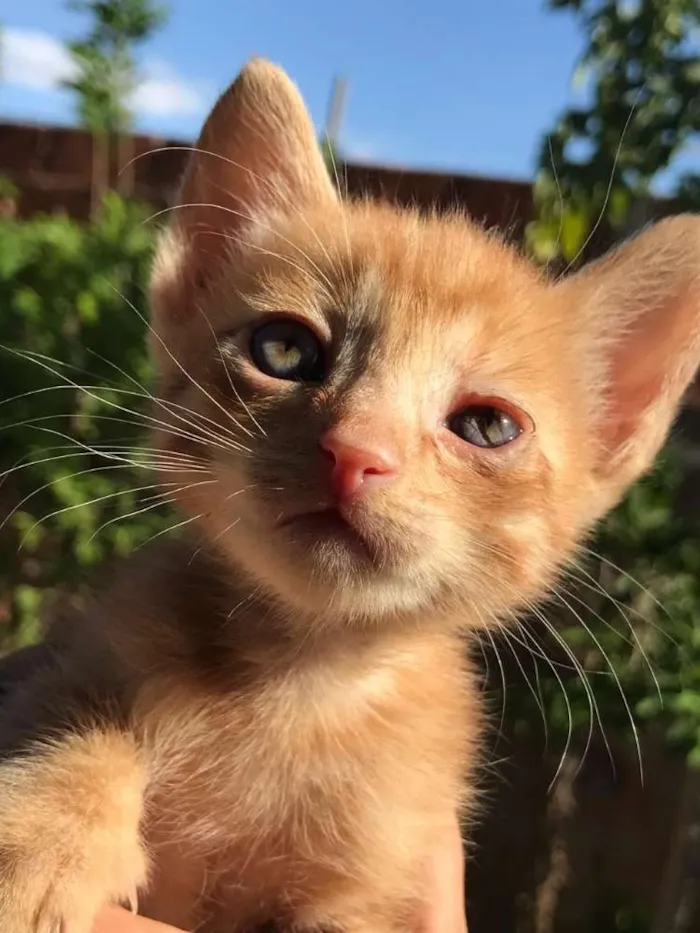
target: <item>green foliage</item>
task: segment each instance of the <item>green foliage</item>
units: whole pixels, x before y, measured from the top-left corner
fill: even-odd
[[[77,111],[80,122],[94,133],[103,135],[126,132],[130,128],[132,119],[128,103],[136,85],[132,59],[128,52],[118,48],[109,54],[89,41],[76,41],[69,46],[78,70],[77,77],[66,82],[66,87],[78,95]]]
[[[138,415],[144,408],[144,390],[149,378],[144,321],[133,308],[144,309],[143,289],[150,260],[152,233],[144,224],[144,210],[113,195],[107,198],[95,222],[87,227],[62,217],[38,218],[27,222],[0,220],[0,337],[3,376],[0,426],[0,473],[5,473],[0,492],[0,649],[34,640],[40,632],[39,619],[59,589],[80,589],[86,569],[113,555],[123,555],[163,525],[161,512],[147,511],[123,522],[117,520],[138,508],[142,499],[136,489],[154,482],[144,471],[132,471],[125,462],[137,456],[143,432]],[[122,459],[105,459],[105,448],[122,451]]]
[[[695,35],[700,25],[700,1],[694,0],[549,0],[550,9],[574,11],[586,37],[586,45],[575,73],[586,101],[565,111],[542,143],[535,194],[539,217],[528,229],[529,248],[540,260],[549,261],[560,256],[569,262],[578,256],[595,225],[602,223],[613,232],[620,229],[633,200],[648,197],[654,178],[671,164],[675,156],[700,134],[700,66]],[[684,206],[699,205],[697,197],[698,176],[689,176],[680,180],[676,194]]]
[[[649,691],[649,679],[635,677],[633,698],[637,715],[663,723],[669,742],[687,752],[691,763],[700,764],[700,537],[697,527],[675,508],[675,496],[680,476],[680,468],[666,457],[647,483],[638,485],[602,530],[600,546],[609,559],[625,568],[631,576],[644,583],[643,590],[628,577],[614,570],[608,583],[613,595],[634,613],[636,635],[651,653],[656,671],[661,696]],[[627,663],[640,672],[642,667],[628,654]]]
[[[132,123],[130,99],[140,80],[133,52],[134,46],[146,40],[165,23],[167,16],[166,8],[155,4],[150,0],[72,0],[71,8],[89,14],[92,20],[92,28],[86,37],[71,44],[70,48],[78,70],[77,77],[65,85],[78,94],[78,114],[81,122],[95,134],[120,134],[129,130]]]
[[[676,451],[667,448],[650,477],[636,485],[603,524],[587,555],[555,589],[547,614],[558,635],[543,639],[544,649],[554,666],[547,669],[540,659],[537,689],[518,697],[518,714],[528,732],[536,727],[537,702],[559,749],[570,738],[572,751],[583,754],[594,730],[611,746],[635,743],[633,719],[640,730],[646,723],[664,731],[670,745],[689,757],[689,763],[700,766],[700,528],[679,510],[677,497],[682,474]]]
[[[593,549],[603,557],[574,571],[557,592],[552,608],[562,640],[573,652],[577,669],[555,638],[550,643],[558,664],[537,685],[548,724],[565,737],[573,720],[572,745],[580,752],[588,744],[591,719],[609,735],[611,743],[632,738],[631,716],[664,729],[669,741],[700,766],[700,530],[675,508],[680,471],[673,451],[666,451],[653,475],[637,485],[604,524]],[[540,261],[574,263],[583,256],[596,231],[605,233],[598,248],[623,233],[634,204],[649,197],[655,179],[684,147],[700,137],[700,67],[694,37],[700,27],[700,0],[547,0],[550,9],[574,12],[587,41],[576,71],[585,102],[566,111],[542,143],[535,194],[538,217],[528,228],[529,249]],[[679,180],[676,195],[678,208],[700,207],[700,176],[689,175]],[[590,687],[579,676],[585,667]],[[658,678],[658,692],[650,668]]]
[[[94,37],[99,43],[114,46],[123,41],[142,41],[164,25],[168,15],[166,7],[146,0],[72,0],[70,6],[76,11],[89,14],[94,20]]]

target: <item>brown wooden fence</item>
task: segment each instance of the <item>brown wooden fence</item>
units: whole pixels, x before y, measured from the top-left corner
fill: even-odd
[[[0,172],[10,177],[20,191],[18,206],[20,216],[29,216],[38,212],[62,211],[81,219],[89,217],[93,160],[91,135],[77,128],[23,125],[0,123]],[[514,236],[520,236],[532,213],[532,193],[530,183],[346,163],[337,167],[341,184],[352,195],[363,193],[407,204],[443,207],[458,205],[488,225],[512,231]],[[136,197],[152,203],[158,208],[168,204],[182,172],[187,155],[186,142],[137,135],[129,148],[136,160],[133,169],[133,191]],[[119,167],[113,164],[110,168],[111,181],[119,187]]]

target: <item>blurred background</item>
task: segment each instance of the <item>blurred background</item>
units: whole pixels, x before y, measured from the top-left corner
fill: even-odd
[[[51,616],[82,596],[99,566],[178,524],[148,472],[150,454],[142,439],[150,372],[144,352],[144,290],[154,233],[180,176],[187,153],[212,102],[252,53],[278,60],[292,75],[309,103],[332,176],[345,191],[426,207],[460,207],[502,232],[557,275],[578,266],[658,216],[700,208],[700,0],[431,0],[360,0],[342,5],[306,0],[76,0],[0,0],[0,651],[34,642]],[[537,617],[482,645],[484,694],[492,710],[484,810],[469,857],[467,900],[473,933],[689,933],[700,928],[700,394],[695,388],[653,476],[638,485],[606,523],[580,566],[569,572]]]

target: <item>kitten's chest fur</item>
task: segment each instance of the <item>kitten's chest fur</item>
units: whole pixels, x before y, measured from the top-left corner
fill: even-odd
[[[179,832],[203,844],[218,837],[275,835],[280,846],[286,840],[295,852],[308,843],[316,824],[319,834],[341,838],[352,833],[360,812],[367,815],[376,806],[372,819],[378,825],[394,809],[413,811],[419,821],[444,805],[443,794],[455,799],[473,739],[467,707],[470,699],[457,646],[420,636],[410,644],[390,645],[362,659],[322,658],[305,665],[302,658],[289,668],[273,669],[262,680],[225,693],[208,692],[197,685],[154,680],[143,688],[135,709],[154,776],[154,793],[170,819],[181,823]]]
[[[145,908],[155,917],[184,927],[216,931],[233,916],[255,922],[281,918],[298,903],[314,902],[316,890],[327,892],[351,879],[384,877],[385,887],[400,897],[430,836],[452,818],[455,805],[464,800],[465,778],[475,763],[480,717],[460,641],[455,635],[420,630],[342,637],[289,647],[270,634],[264,613],[251,612],[226,632],[218,626],[213,589],[172,569],[165,576],[146,577],[139,583],[149,595],[124,628],[125,612],[117,612],[120,628],[111,633],[116,649],[132,663],[138,656],[142,675],[132,714],[146,756],[150,779],[144,830],[154,858],[153,882]],[[147,645],[163,644],[166,631],[170,633],[169,649],[149,655]]]

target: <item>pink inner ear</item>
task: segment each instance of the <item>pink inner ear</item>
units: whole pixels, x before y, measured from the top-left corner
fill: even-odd
[[[573,302],[574,325],[590,336],[588,351],[597,364],[590,376],[590,386],[605,406],[597,419],[601,444],[600,474],[614,495],[652,466],[653,460],[664,441],[676,411],[700,361],[700,217],[681,215],[660,221],[561,284],[561,291]]]
[[[604,428],[605,447],[616,449],[627,443],[633,436],[641,419],[662,393],[667,363],[665,356],[666,347],[657,343],[643,331],[639,334],[626,336],[622,345],[615,350],[612,358],[610,372],[609,411]]]
[[[603,431],[603,440],[606,448],[613,455],[626,445],[635,444],[642,450],[659,435],[664,436],[676,405],[695,367],[696,350],[693,331],[697,311],[691,296],[686,294],[657,304],[645,310],[634,320],[613,349],[610,357],[608,402],[609,409]]]

